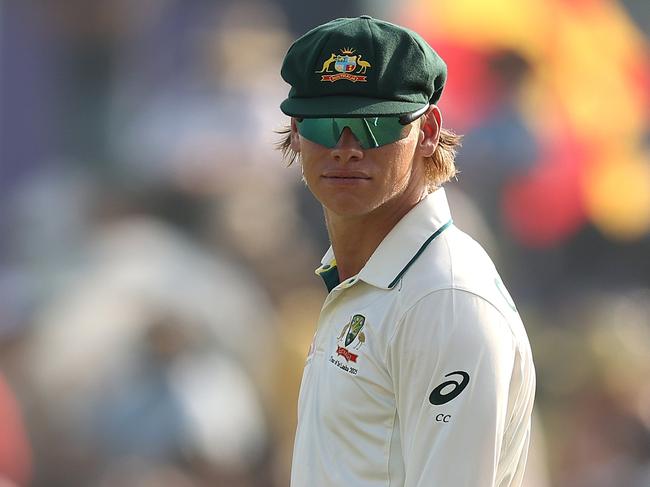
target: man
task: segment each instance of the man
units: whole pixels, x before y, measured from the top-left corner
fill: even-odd
[[[290,160],[299,157],[306,184],[323,207],[331,245],[318,271],[329,291],[307,359],[301,386],[291,482],[292,487],[425,487],[521,486],[527,455],[535,379],[530,348],[523,324],[490,259],[478,244],[453,225],[442,184],[454,175],[453,154],[458,137],[441,128],[442,118],[437,105],[446,80],[446,64],[418,34],[395,25],[364,16],[331,21],[305,34],[292,45],[283,61],[282,76],[292,87],[280,109],[292,119],[281,147]]]

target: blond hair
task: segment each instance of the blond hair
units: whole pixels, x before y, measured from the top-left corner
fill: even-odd
[[[425,172],[427,180],[427,184],[429,192],[434,190],[441,185],[447,182],[456,176],[458,172],[455,165],[455,159],[456,153],[461,144],[462,136],[457,134],[450,130],[441,127],[438,143],[434,154],[430,157],[425,158]],[[274,147],[282,153],[283,160],[290,166],[298,159],[299,153],[291,148],[291,126],[288,125],[276,131],[281,137]]]

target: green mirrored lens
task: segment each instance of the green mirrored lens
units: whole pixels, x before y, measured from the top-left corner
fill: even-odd
[[[400,123],[398,117],[375,117],[373,118],[326,118],[304,119],[298,123],[298,131],[305,138],[313,142],[332,148],[336,146],[344,129],[348,127],[357,139],[363,149],[369,149],[392,143],[404,137],[405,126]]]

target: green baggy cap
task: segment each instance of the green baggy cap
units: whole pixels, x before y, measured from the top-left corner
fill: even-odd
[[[292,86],[288,96],[281,104],[281,110],[287,115],[300,118],[380,116],[396,116],[413,112],[439,100],[446,80],[447,69],[445,63],[421,36],[413,31],[397,25],[365,15],[357,18],[342,18],[330,21],[308,32],[295,41],[286,54],[281,71],[282,78]]]

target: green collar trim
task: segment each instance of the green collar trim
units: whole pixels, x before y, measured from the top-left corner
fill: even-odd
[[[424,251],[428,245],[446,229],[453,224],[453,220],[450,220],[442,226],[427,239],[416,253],[390,284],[388,286],[389,289],[392,289],[407,271],[410,267]]]
[[[322,278],[329,293],[340,284],[340,278],[337,267],[336,260],[332,259],[330,263],[323,265],[314,272]],[[428,238],[406,265],[399,273],[392,282],[388,285],[388,289],[392,289],[399,281],[417,259],[424,251],[431,242],[450,226],[454,223],[451,219],[443,225]]]
[[[334,288],[340,284],[340,279],[337,267],[335,261],[334,263],[320,267],[316,272],[323,280],[327,288],[328,292],[331,292]]]

